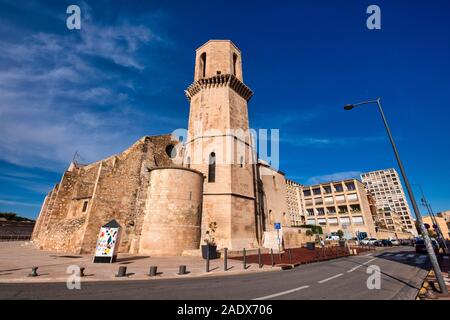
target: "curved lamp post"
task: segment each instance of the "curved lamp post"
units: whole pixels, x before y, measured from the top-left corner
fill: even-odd
[[[375,104],[377,105],[389,138],[399,167],[410,199],[413,207],[414,212],[419,223],[420,229],[423,236],[427,251],[433,268],[442,294],[449,294],[443,278],[442,273],[437,260],[436,255],[433,249],[431,241],[428,234],[427,230],[424,225],[423,220],[417,205],[413,192],[402,163],[389,127],[381,105],[380,98],[376,98],[378,99],[364,101],[354,104],[349,104],[343,107],[346,110],[351,110],[358,106],[370,104]]]

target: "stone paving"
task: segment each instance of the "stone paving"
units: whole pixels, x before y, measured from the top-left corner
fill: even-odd
[[[226,275],[256,272],[267,272],[280,270],[280,267],[263,266],[260,270],[257,263],[249,263],[244,271],[243,261],[228,259],[228,271],[223,271],[224,263],[223,259],[210,260],[210,272],[206,273],[206,262],[200,257],[161,257],[139,256],[128,254],[119,254],[116,262],[112,264],[92,264],[92,255],[77,255],[38,250],[31,242],[0,242],[0,283],[37,282],[66,282],[71,273],[67,273],[68,266],[75,265],[85,268],[83,281],[134,280],[172,278]],[[123,278],[115,277],[120,266],[126,266],[128,276]],[[150,266],[157,266],[159,274],[155,277],[147,276]],[[188,273],[187,275],[178,275],[179,265],[186,265]],[[38,277],[28,277],[33,266],[38,266]]]

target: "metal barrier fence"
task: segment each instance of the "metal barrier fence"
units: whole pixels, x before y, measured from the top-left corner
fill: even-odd
[[[31,235],[0,235],[0,242],[18,241],[27,241],[31,240]]]

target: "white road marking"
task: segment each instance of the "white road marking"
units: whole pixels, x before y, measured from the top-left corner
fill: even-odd
[[[395,257],[402,257],[404,255],[402,254],[396,254]]]
[[[407,257],[410,258],[414,257],[416,255],[412,254],[408,254]]]
[[[371,253],[365,255],[367,258],[367,256],[371,256],[373,254]]]
[[[420,254],[419,259],[426,259],[427,257],[427,255],[421,255]]]
[[[384,254],[384,256],[391,256],[393,254],[391,253],[388,253]]]
[[[318,281],[319,284],[321,284],[331,280],[339,277],[343,275],[341,272],[340,274],[338,274],[334,276]]]
[[[373,261],[374,260],[376,260],[376,258],[374,258],[372,259],[367,261],[363,263],[362,264],[352,268],[353,269],[351,269],[347,271],[348,273],[352,272],[365,265]]]
[[[309,285],[304,285],[306,286],[303,286],[289,290],[277,293],[270,295],[265,296],[253,299],[254,300],[264,300],[280,296],[288,294],[304,289],[309,288]]]

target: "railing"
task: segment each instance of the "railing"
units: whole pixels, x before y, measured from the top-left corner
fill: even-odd
[[[31,239],[31,235],[0,235],[0,242],[18,241],[28,241]]]

